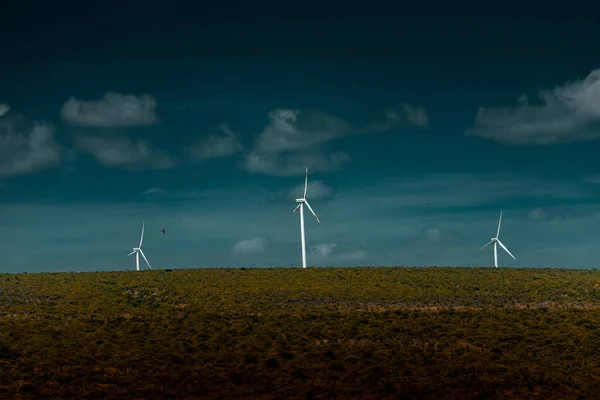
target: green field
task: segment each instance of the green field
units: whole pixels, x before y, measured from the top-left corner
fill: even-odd
[[[462,268],[379,268],[341,268],[203,269],[112,272],[0,275],[0,399],[61,398],[155,399],[172,398],[290,399],[353,398],[378,399],[600,399],[600,271],[591,270]]]

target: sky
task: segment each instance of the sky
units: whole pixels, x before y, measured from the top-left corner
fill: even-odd
[[[305,212],[308,266],[493,266],[493,250],[480,248],[495,236],[500,210],[505,210],[499,238],[516,257],[516,261],[500,250],[499,263],[502,267],[598,268],[600,226],[600,54],[596,38],[600,36],[600,21],[583,12],[579,15],[524,2],[518,11],[455,8],[434,14],[416,6],[355,8],[351,5],[212,5],[189,1],[125,0],[95,3],[10,0],[0,4],[0,35],[4,38],[0,53],[0,272],[33,272],[134,270],[135,258],[126,256],[138,243],[142,225],[146,223],[143,250],[154,268],[255,267],[301,267],[299,214],[291,214],[302,192],[305,164],[310,172],[307,198],[322,224]]]

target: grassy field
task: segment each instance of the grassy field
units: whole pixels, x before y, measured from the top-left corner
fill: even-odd
[[[178,398],[285,399],[357,398],[372,399],[600,399],[600,271],[591,270],[462,268],[380,268],[250,269],[217,269],[0,275],[0,399],[67,398],[148,399]]]

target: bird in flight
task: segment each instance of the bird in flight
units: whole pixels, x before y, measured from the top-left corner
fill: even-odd
[[[165,230],[166,229],[162,229],[161,231],[164,235],[166,233]]]

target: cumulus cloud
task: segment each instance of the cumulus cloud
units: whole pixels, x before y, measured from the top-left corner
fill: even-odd
[[[59,164],[62,160],[62,152],[54,137],[54,129],[49,125],[43,122],[37,122],[33,124],[13,118],[5,115],[11,107],[2,104],[4,112],[0,116],[0,177],[25,174],[53,167]]]
[[[254,238],[242,240],[237,243],[233,246],[233,252],[240,254],[254,254],[259,253],[264,251],[267,243],[267,239],[260,237],[254,237]]]
[[[312,181],[309,180],[307,187],[307,198],[314,199],[318,199],[327,198],[331,197],[333,193],[332,188],[325,184],[322,180]],[[304,192],[304,182],[303,184],[298,185],[289,191],[289,197],[294,199],[302,196]]]
[[[126,137],[105,137],[85,135],[75,136],[75,145],[82,151],[92,155],[102,164],[109,167],[119,167],[138,170],[145,169],[169,169],[174,167],[178,164],[170,155],[160,150],[153,149],[148,142],[142,139],[133,140]]]
[[[368,124],[361,133],[368,133],[381,132],[405,126],[415,126],[425,128],[429,126],[429,120],[428,115],[425,109],[421,107],[417,107],[406,104],[400,104],[385,111],[385,119],[382,121],[376,121]]]
[[[6,104],[0,104],[0,117],[1,117],[10,111],[10,106]]]
[[[261,153],[276,153],[284,151],[290,151],[307,149],[326,142],[342,137],[349,133],[351,128],[350,124],[336,117],[323,112],[309,110],[285,109],[275,109],[269,113],[270,122],[259,135],[256,145],[256,150]]]
[[[576,142],[600,138],[600,69],[592,71],[585,79],[567,83],[552,90],[542,90],[538,92],[539,104],[530,105],[527,96],[520,96],[519,105],[510,107],[481,107],[478,111],[474,127],[464,133],[468,136],[473,136],[485,138],[509,145],[547,145],[561,143]]]
[[[322,111],[293,109],[274,109],[268,114],[270,121],[257,137],[253,149],[245,155],[242,167],[252,173],[258,173],[277,176],[288,176],[301,174],[306,163],[312,171],[330,172],[338,170],[350,161],[350,156],[342,152],[328,152],[325,146],[330,142],[355,134],[382,132],[401,126],[409,125],[428,126],[427,114],[424,109],[404,104],[386,110],[386,120],[368,124],[366,129],[362,129],[340,118]]]
[[[155,112],[157,104],[155,99],[146,93],[140,96],[128,95],[124,95],[116,93],[108,92],[100,100],[92,101],[86,101],[77,99],[72,97],[66,101],[61,110],[61,116],[65,122],[73,125],[105,128],[122,127],[145,126],[158,123],[159,119]]]
[[[219,132],[211,135],[207,138],[197,141],[188,148],[185,151],[191,161],[203,161],[211,158],[231,156],[242,150],[242,145],[238,135],[233,132],[225,123],[218,128]]]

